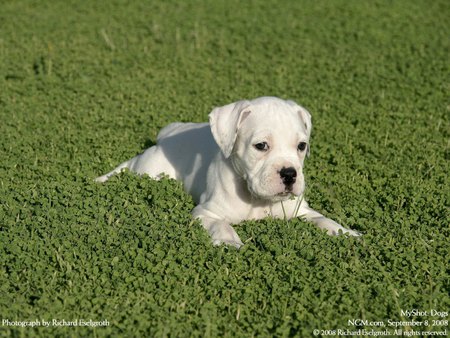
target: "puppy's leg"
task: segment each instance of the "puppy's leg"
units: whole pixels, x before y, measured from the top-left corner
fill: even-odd
[[[239,249],[243,244],[238,235],[230,223],[209,211],[204,209],[200,205],[193,209],[192,213],[194,218],[199,218],[204,228],[207,230],[211,237],[213,245],[227,244],[235,247]]]
[[[305,202],[306,205],[300,208],[300,217],[308,221],[313,223],[321,229],[325,229],[329,235],[339,235],[339,229],[343,233],[348,234],[352,236],[360,236],[361,234],[356,231],[349,229],[345,228],[336,222],[328,218],[316,211],[310,208]]]
[[[160,146],[153,146],[144,151],[143,153],[121,164],[112,171],[95,179],[98,182],[105,182],[113,175],[121,172],[123,169],[128,168],[129,170],[138,174],[147,174],[151,177],[157,179],[163,173],[172,178],[176,178],[176,173],[171,163],[169,162]]]
[[[299,217],[307,221],[311,222],[321,229],[326,230],[329,235],[339,235],[339,230],[352,236],[360,236],[361,234],[356,231],[346,228],[341,225],[309,207],[307,202],[301,197],[297,197],[297,199],[293,200],[284,201],[280,203],[273,211],[275,217],[284,218],[292,218]]]
[[[129,168],[129,164],[131,160],[124,162],[112,171],[102,176],[96,178],[95,181],[98,182],[102,183],[106,181],[113,175],[121,172],[123,169],[128,168]]]

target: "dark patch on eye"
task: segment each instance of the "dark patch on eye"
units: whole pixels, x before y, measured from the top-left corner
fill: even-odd
[[[269,148],[269,144],[268,146],[267,142],[261,142],[254,145],[254,146],[257,150],[262,151],[267,151]]]
[[[300,142],[298,145],[298,150],[300,151],[304,151],[307,147],[307,143],[305,142]]]

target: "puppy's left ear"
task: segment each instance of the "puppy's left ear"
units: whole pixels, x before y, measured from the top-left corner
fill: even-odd
[[[296,109],[297,109],[299,116],[303,123],[307,136],[308,140],[309,140],[312,128],[312,120],[311,115],[308,110],[307,110],[303,107],[299,105],[295,102],[289,100],[288,103]],[[310,147],[308,142],[308,144],[307,154],[309,157],[310,151]]]
[[[312,120],[311,115],[308,110],[307,110],[293,101],[288,101],[288,103],[292,106],[296,108],[303,123],[307,134],[308,140],[309,138],[311,133],[312,127]]]
[[[231,155],[236,139],[238,130],[240,125],[250,112],[247,108],[250,106],[250,102],[246,100],[242,100],[222,107],[215,108],[209,115],[210,129],[211,127],[212,134],[215,140],[225,157],[227,158]]]

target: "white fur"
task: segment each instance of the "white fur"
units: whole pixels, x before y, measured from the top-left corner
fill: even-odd
[[[200,219],[204,227],[210,234],[214,245],[225,243],[239,248],[243,244],[231,224],[235,224],[247,219],[261,219],[268,216],[283,218],[299,217],[312,222],[332,235],[337,235],[339,230],[353,236],[359,236],[357,232],[347,229],[310,208],[303,197],[305,186],[303,172],[303,163],[309,148],[309,139],[311,131],[311,117],[308,111],[294,102],[272,97],[263,97],[249,101],[245,100],[214,109],[209,116],[210,123],[172,123],[160,131],[156,145],[148,149],[143,153],[120,165],[109,173],[96,179],[99,182],[104,182],[112,175],[126,168],[139,174],[146,174],[156,179],[163,173],[183,182],[185,190],[192,195],[197,205],[192,212],[194,217]],[[295,182],[286,182],[286,167],[296,172]],[[300,142],[307,143],[307,148],[302,151],[297,148]],[[256,145],[265,143],[268,149],[264,150],[257,149]]]

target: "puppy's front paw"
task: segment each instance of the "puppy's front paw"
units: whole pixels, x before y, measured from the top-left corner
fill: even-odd
[[[103,175],[103,176],[98,177],[94,179],[94,181],[99,183],[103,183],[107,181],[109,177],[107,175]]]
[[[324,229],[326,230],[328,235],[334,236],[338,236],[344,234],[357,237],[362,236],[362,234],[354,230],[350,229],[348,229],[344,227],[332,220],[322,216],[323,217],[317,218],[315,220],[316,224],[319,228]]]
[[[212,239],[213,245],[217,246],[223,244],[224,244],[236,247],[238,249],[244,245],[235,231],[232,226],[226,223],[217,223],[212,227],[209,230]]]
[[[362,233],[359,232],[354,230],[349,229],[345,229],[343,232],[344,234],[348,234],[350,236],[358,237],[362,236]]]
[[[359,232],[341,227],[337,229],[327,229],[327,234],[333,236],[346,235],[350,236],[359,237],[363,235]]]

